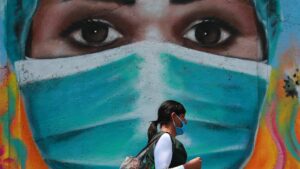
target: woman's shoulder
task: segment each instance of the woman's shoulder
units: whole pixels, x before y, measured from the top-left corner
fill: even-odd
[[[165,132],[161,132],[158,134],[162,134],[161,135],[159,139],[162,139],[166,141],[170,142],[174,145],[176,146],[174,147],[179,147],[180,145],[180,147],[184,145],[180,142],[182,141],[180,141],[175,137],[174,137],[169,133]]]
[[[171,141],[171,137],[169,133],[162,133],[162,134],[159,139],[160,140],[162,140]]]
[[[155,144],[161,143],[168,144],[172,144],[173,142],[172,136],[168,133],[166,132],[160,131],[160,133],[159,131],[155,137],[157,138],[155,142]]]

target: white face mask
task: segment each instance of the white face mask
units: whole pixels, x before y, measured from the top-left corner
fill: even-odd
[[[151,42],[145,41],[97,53],[66,58],[31,60],[18,61],[15,66],[19,82],[26,106],[27,115],[29,120],[35,141],[43,157],[51,168],[82,168],[93,169],[94,167],[103,168],[113,167],[117,168],[126,155],[135,154],[142,148],[146,141],[146,132],[150,121],[156,118],[157,107],[164,101],[171,99],[183,103],[188,111],[189,128],[185,132],[185,144],[189,157],[201,156],[204,162],[202,168],[240,168],[252,152],[259,117],[259,113],[266,89],[270,67],[262,63],[215,55],[185,48],[174,44]]]

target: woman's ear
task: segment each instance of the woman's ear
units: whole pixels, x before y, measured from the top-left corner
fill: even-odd
[[[177,113],[173,112],[171,114],[171,120],[175,118],[176,114]]]
[[[171,115],[171,120],[175,122],[176,126],[179,125],[180,125],[180,120],[178,116],[175,112],[172,112]]]

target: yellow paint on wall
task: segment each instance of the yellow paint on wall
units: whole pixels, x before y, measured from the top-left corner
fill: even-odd
[[[5,115],[3,114],[7,112],[8,104],[7,88],[7,79],[8,78],[4,77],[3,81],[0,81],[0,99],[1,97],[0,102],[0,116]]]

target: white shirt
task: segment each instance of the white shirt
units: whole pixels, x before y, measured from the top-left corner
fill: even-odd
[[[155,147],[154,151],[154,155],[155,169],[168,169],[171,163],[173,151],[172,150],[172,143],[170,135],[166,133],[164,133],[159,139]],[[173,169],[184,169],[183,165],[182,165],[171,168]]]

